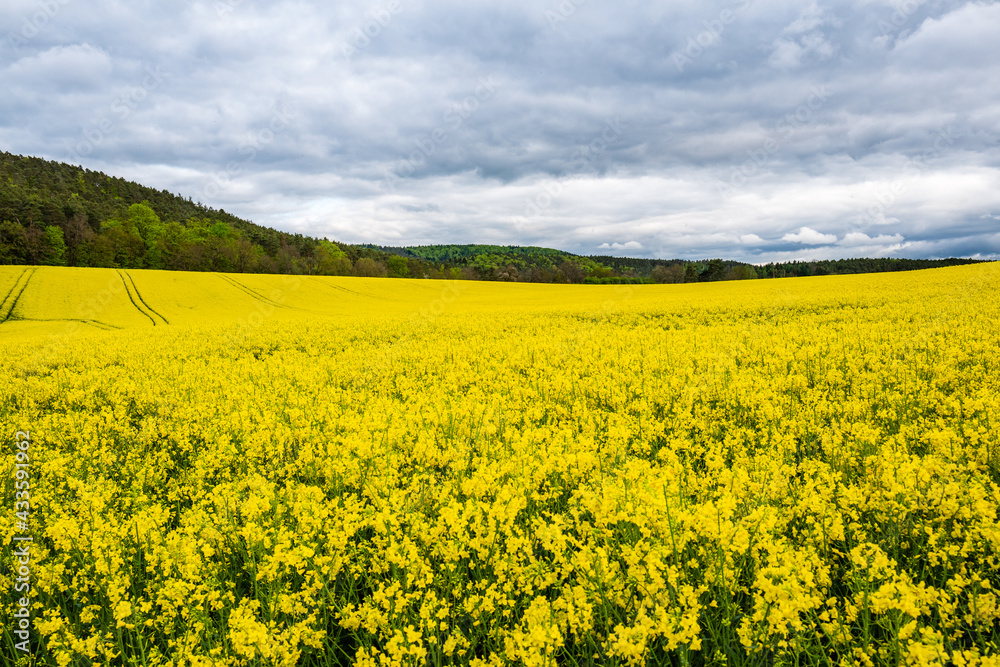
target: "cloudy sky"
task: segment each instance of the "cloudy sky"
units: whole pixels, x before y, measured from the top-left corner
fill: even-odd
[[[736,259],[750,261],[871,256],[1000,258],[1000,4],[951,0],[744,0],[647,2],[584,0],[477,2],[409,0],[346,2],[235,0],[176,2],[89,0],[6,0],[0,8],[0,150],[69,162],[177,193],[276,228],[344,241],[384,244],[487,243],[549,246],[583,254]]]

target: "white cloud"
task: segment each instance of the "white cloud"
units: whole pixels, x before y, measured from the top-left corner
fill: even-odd
[[[906,238],[899,234],[889,235],[879,235],[873,238],[864,233],[858,232],[850,232],[845,235],[844,238],[839,241],[839,245],[847,247],[856,246],[883,246],[902,244]]]
[[[985,50],[995,48],[996,36],[1000,30],[1000,4],[969,2],[943,13],[941,17],[931,17],[921,23],[911,16],[907,26],[916,29],[895,47],[899,59],[916,59],[919,64],[928,66],[931,71],[940,68],[951,68],[957,65],[970,68],[995,66],[995,61],[979,61]],[[942,58],[942,53],[948,53],[948,57]]]
[[[837,236],[833,234],[825,234],[808,227],[802,227],[798,233],[787,233],[782,237],[782,241],[812,245],[831,244],[837,242]]]
[[[631,251],[632,250],[642,250],[644,246],[640,243],[635,241],[630,241],[623,244],[618,242],[610,244],[604,242],[596,248],[600,250],[614,250],[618,251],[625,250]]]
[[[992,255],[1000,252],[996,218],[1000,203],[1000,92],[995,43],[1000,25],[1000,4],[949,0],[919,5],[881,46],[879,22],[915,3],[809,0],[799,3],[755,3],[726,24],[715,21],[733,2],[631,4],[627,12],[614,5],[587,2],[553,30],[537,3],[405,3],[390,22],[371,23],[376,4],[269,2],[123,3],[114,0],[67,4],[23,45],[0,40],[0,108],[0,149],[64,160],[70,147],[91,141],[83,166],[180,193],[268,226],[350,242],[403,244],[479,242],[551,246],[585,254],[594,250],[665,258],[800,259],[870,252],[906,256]],[[248,141],[268,129],[274,110],[286,104],[298,109],[287,127],[253,149],[253,158],[214,195],[204,189],[211,178],[250,153]],[[32,0],[0,3],[0,21],[15,31],[40,6]],[[141,86],[149,66],[163,70],[166,82],[125,108],[118,102]],[[367,25],[371,34],[348,60],[341,47]],[[415,167],[389,189],[386,175],[413,158]],[[495,95],[473,99],[483,77],[497,81]],[[680,71],[670,57],[689,49],[694,56]],[[741,180],[723,197],[717,183],[734,183],[734,173]],[[696,40],[710,25],[718,36]]]
[[[42,88],[48,92],[53,91],[60,96],[84,90],[91,90],[102,85],[113,74],[114,64],[110,55],[106,52],[89,44],[71,44],[63,46],[55,46],[35,55],[26,56],[15,61],[0,76],[9,84],[18,83],[34,89]]]
[[[784,38],[775,42],[769,62],[773,67],[780,69],[791,69],[800,65],[801,59],[804,49],[795,40]]]
[[[784,28],[783,33],[795,35],[811,32],[824,22],[824,9],[814,0],[807,3],[801,3],[801,7],[799,15],[794,21]]]

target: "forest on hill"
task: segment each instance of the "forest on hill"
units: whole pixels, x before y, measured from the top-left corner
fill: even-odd
[[[346,244],[271,229],[169,192],[64,163],[0,152],[0,264],[49,265],[256,273],[406,277],[566,283],[674,283],[907,270],[972,263],[969,259],[919,260],[879,258],[755,265],[719,259],[697,261],[583,256],[549,248],[484,245],[443,245],[400,247]]]

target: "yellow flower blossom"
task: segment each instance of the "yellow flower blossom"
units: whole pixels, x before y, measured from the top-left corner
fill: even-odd
[[[295,276],[229,276],[129,270],[129,293],[108,291],[104,310],[82,318],[75,308],[106,290],[111,270],[38,268],[14,318],[0,325],[0,425],[9,434],[31,428],[31,629],[40,664],[255,665],[416,665],[695,664],[996,665],[1000,643],[1000,447],[1000,265],[987,264],[909,273],[683,285],[589,286],[464,283]],[[15,591],[18,564],[9,554],[0,575],[4,591]],[[0,267],[0,293],[16,283],[24,267]],[[14,619],[18,600],[7,597],[0,614]],[[6,522],[3,544],[15,544],[15,525]],[[138,293],[157,323],[129,301]]]

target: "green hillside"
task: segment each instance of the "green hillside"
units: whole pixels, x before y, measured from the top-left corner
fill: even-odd
[[[0,152],[0,264],[262,273],[580,283],[671,283],[907,270],[968,263],[973,260],[852,259],[820,262],[798,262],[760,266],[719,259],[692,261],[594,256],[584,257],[552,248],[466,244],[395,247],[345,244],[271,229],[195,202],[180,195],[64,163]]]

